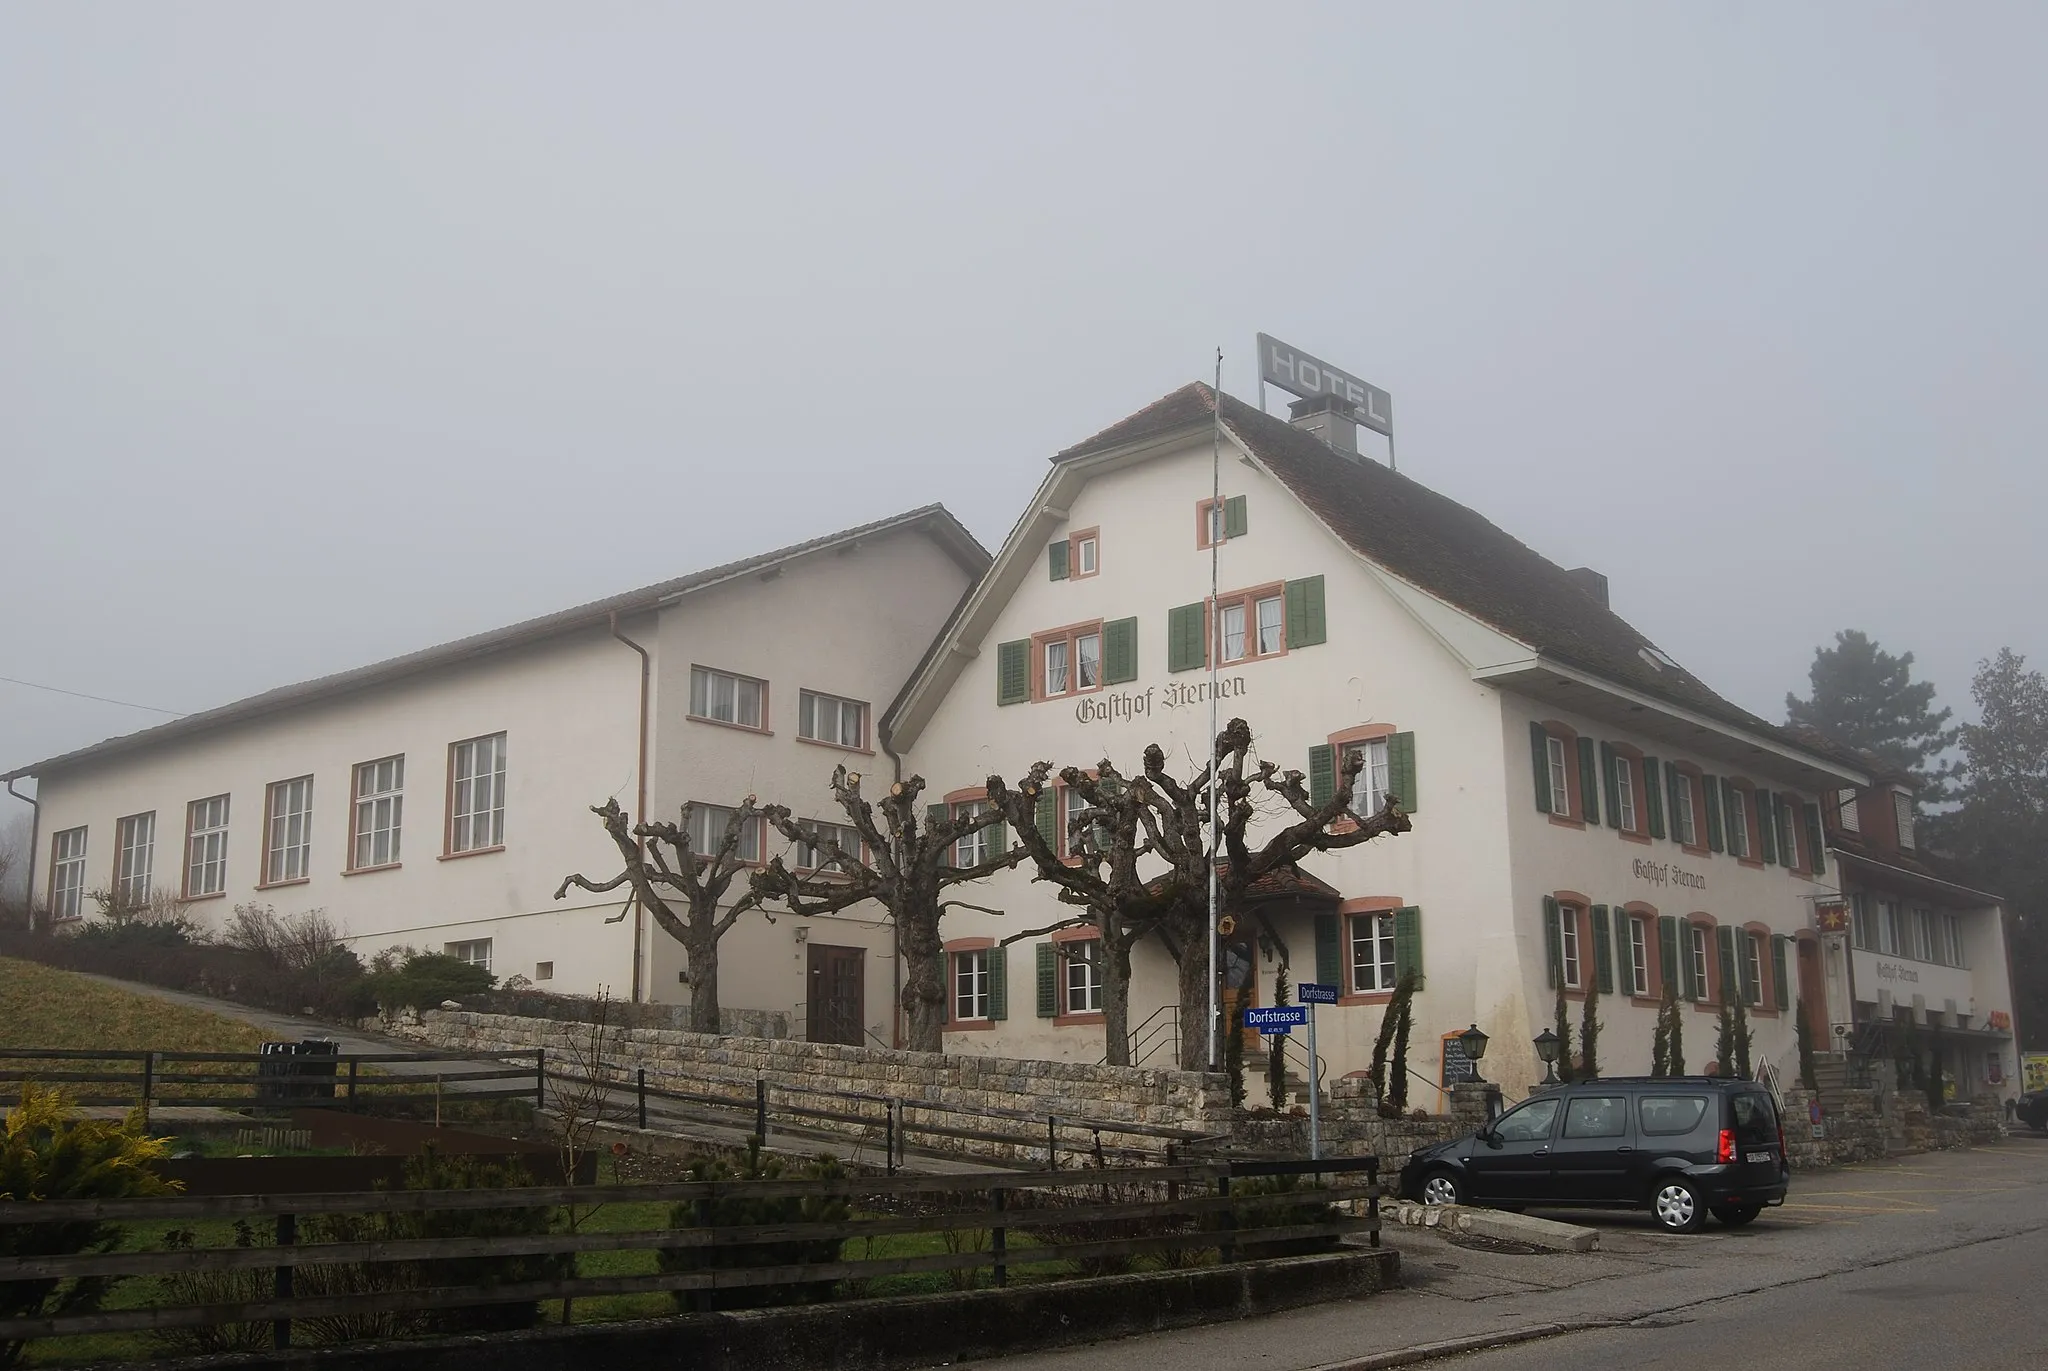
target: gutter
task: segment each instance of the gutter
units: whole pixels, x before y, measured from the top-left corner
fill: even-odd
[[[40,805],[38,798],[23,795],[14,788],[15,777],[9,776],[6,781],[6,790],[9,795],[30,805],[32,810],[31,836],[27,856],[27,877],[24,902],[32,931],[34,926],[33,910],[34,906],[36,862],[39,845]]]
[[[620,631],[617,613],[616,609],[609,614],[610,635],[637,653],[640,658],[640,673],[636,776],[637,788],[635,824],[645,823],[647,815],[647,774],[651,678],[651,657],[644,647]],[[637,891],[631,901],[634,915],[633,926],[631,1003],[642,1003],[644,912]]]

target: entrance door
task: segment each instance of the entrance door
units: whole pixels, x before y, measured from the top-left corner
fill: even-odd
[[[1829,1051],[1835,1048],[1830,1036],[1828,1011],[1818,943],[1809,937],[1796,941],[1799,996],[1803,1000],[1810,1034],[1816,1051]]]
[[[864,1033],[864,948],[809,944],[808,948],[807,1039],[812,1042],[862,1045]]]

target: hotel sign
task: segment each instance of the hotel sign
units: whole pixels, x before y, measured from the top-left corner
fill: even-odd
[[[1385,435],[1392,436],[1392,401],[1389,393],[1300,350],[1262,333],[1257,335],[1261,380],[1304,399],[1332,394],[1350,405],[1356,423]]]
[[[1172,711],[1206,703],[1212,698],[1209,679],[1203,678],[1184,681],[1171,681],[1162,686],[1149,686],[1142,690],[1102,690],[1080,697],[1074,708],[1074,717],[1081,724],[1108,723],[1152,718],[1156,711]],[[1236,698],[1246,693],[1247,683],[1243,675],[1220,676],[1215,680],[1214,699],[1221,700]]]

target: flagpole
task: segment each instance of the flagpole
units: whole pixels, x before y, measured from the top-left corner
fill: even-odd
[[[1221,642],[1221,623],[1218,603],[1220,538],[1225,526],[1220,489],[1222,348],[1216,351],[1212,438],[1212,500],[1207,514],[1211,561],[1211,588],[1208,607],[1210,627],[1207,655],[1209,696],[1209,828],[1208,851],[1209,1071],[1220,1069],[1222,1027],[1219,1002],[1220,949],[1217,858],[1218,835],[1216,739],[1218,735],[1217,701],[1217,676]]]

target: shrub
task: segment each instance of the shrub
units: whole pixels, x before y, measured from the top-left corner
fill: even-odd
[[[444,1001],[488,992],[497,980],[490,971],[453,956],[435,952],[410,952],[401,963],[386,970],[373,970],[368,987],[380,1007],[387,1012],[402,1009],[436,1008]],[[381,953],[373,967],[387,958]]]
[[[1588,985],[1582,1011],[1580,1035],[1580,1058],[1577,1075],[1584,1080],[1596,1080],[1599,1075],[1598,1051],[1597,1046],[1600,1023],[1597,1014],[1599,987],[1596,980]]]
[[[207,1265],[190,1229],[172,1229],[163,1235],[164,1250],[197,1253],[189,1269],[156,1278],[163,1303],[175,1305],[245,1303],[271,1298],[274,1291],[274,1270],[261,1268],[214,1268]],[[171,1356],[202,1355],[268,1350],[272,1344],[272,1326],[260,1321],[157,1330],[150,1335],[156,1350]],[[255,1247],[255,1232],[246,1221],[237,1219],[233,1226],[236,1249]]]
[[[1818,1094],[1818,1088],[1811,1028],[1802,996],[1795,1004],[1795,1028],[1799,1074],[1802,1082],[1809,1091]]]
[[[149,1169],[149,1163],[168,1154],[165,1140],[144,1135],[137,1115],[122,1123],[73,1117],[71,1101],[63,1092],[30,1082],[23,1085],[19,1104],[10,1114],[0,1138],[0,1200],[12,1203],[80,1199],[119,1199],[165,1194],[175,1187]],[[54,1317],[92,1311],[114,1282],[103,1277],[61,1281],[54,1277],[0,1282],[0,1318]],[[124,1234],[118,1225],[94,1221],[0,1226],[0,1256],[19,1258],[111,1251]],[[16,1365],[26,1344],[23,1340],[0,1341],[0,1367]]]
[[[1260,1240],[1258,1230],[1327,1223],[1342,1217],[1334,1204],[1316,1197],[1320,1184],[1305,1184],[1298,1174],[1244,1179],[1232,1183],[1231,1210],[1238,1235],[1236,1243],[1240,1256],[1262,1258],[1303,1255],[1331,1250],[1340,1244],[1341,1234]]]
[[[845,1197],[814,1195],[761,1198],[720,1195],[704,1201],[677,1203],[669,1215],[670,1228],[681,1229],[803,1223],[841,1223],[850,1213]],[[658,1267],[664,1274],[829,1263],[839,1260],[841,1239],[831,1238],[663,1249],[658,1252]],[[761,1138],[750,1136],[743,1162],[717,1156],[701,1156],[688,1162],[684,1171],[690,1181],[749,1181],[787,1179],[838,1180],[845,1174],[836,1159],[822,1154],[789,1176],[781,1159],[761,1156]],[[760,1307],[775,1304],[822,1302],[832,1296],[834,1281],[794,1285],[738,1287],[672,1291],[678,1309],[690,1311]]]

